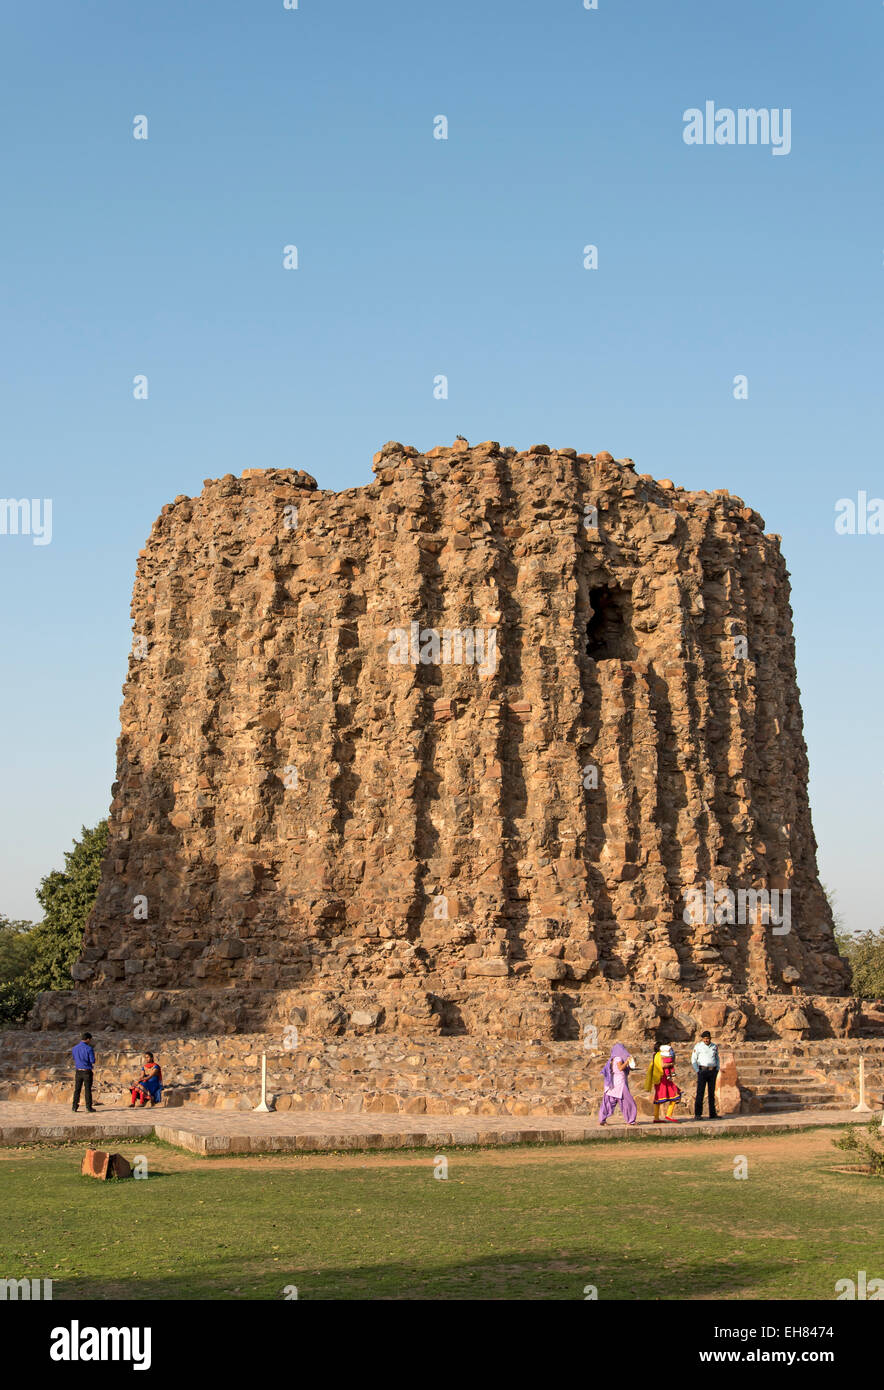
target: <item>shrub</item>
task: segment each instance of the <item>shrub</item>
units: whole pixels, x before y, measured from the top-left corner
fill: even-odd
[[[0,1026],[23,1022],[35,1002],[36,989],[20,979],[0,983]]]
[[[858,1132],[856,1128],[847,1129],[832,1141],[835,1147],[856,1156],[862,1164],[865,1172],[872,1176],[884,1177],[884,1134],[877,1120],[871,1120],[863,1128],[865,1132]]]
[[[12,920],[0,912],[0,983],[11,981],[20,978],[29,968],[34,960],[33,923],[28,921]]]

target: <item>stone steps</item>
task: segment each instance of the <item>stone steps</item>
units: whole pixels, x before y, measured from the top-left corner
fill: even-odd
[[[811,1073],[803,1075],[795,1071],[755,1072],[746,1069],[740,1069],[740,1082],[745,1085],[752,1086],[778,1086],[784,1084],[796,1083],[811,1085],[828,1085],[830,1081],[825,1077]]]
[[[818,1101],[812,1104],[784,1096],[767,1098],[758,1112],[762,1114],[791,1113],[802,1111],[843,1111],[845,1106],[843,1101],[833,1100]]]
[[[815,1109],[842,1109],[845,1105],[845,1098],[841,1091],[811,1059],[796,1057],[787,1060],[778,1055],[766,1055],[756,1050],[744,1057],[741,1049],[739,1076],[741,1091],[750,1104],[757,1104],[761,1113],[769,1113]]]
[[[801,1109],[844,1109],[846,1100],[836,1085],[811,1075],[807,1075],[781,1068],[759,1069],[746,1068],[740,1071],[740,1087],[744,1095],[758,1101],[761,1113]]]

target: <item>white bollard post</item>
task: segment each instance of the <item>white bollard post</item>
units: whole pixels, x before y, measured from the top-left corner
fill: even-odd
[[[255,1112],[266,1113],[271,1113],[271,1108],[267,1103],[266,1076],[266,1053],[262,1053],[262,1061],[261,1068],[262,1072],[261,1089],[261,1102],[254,1109]]]
[[[871,1113],[871,1108],[867,1103],[865,1099],[865,1086],[864,1057],[861,1056],[859,1062],[859,1103],[853,1109],[853,1113]]]

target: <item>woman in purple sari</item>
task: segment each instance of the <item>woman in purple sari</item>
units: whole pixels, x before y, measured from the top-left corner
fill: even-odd
[[[628,1079],[630,1069],[634,1069],[635,1063],[628,1050],[624,1045],[618,1043],[613,1045],[609,1059],[602,1070],[604,1081],[604,1092],[599,1113],[599,1125],[604,1126],[613,1114],[619,1102],[625,1122],[629,1125],[636,1124],[637,1108],[629,1088]]]

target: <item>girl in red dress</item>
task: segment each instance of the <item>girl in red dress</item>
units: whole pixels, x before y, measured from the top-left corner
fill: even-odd
[[[673,1114],[676,1102],[682,1094],[674,1079],[675,1060],[673,1048],[669,1045],[664,1045],[659,1048],[650,1065],[646,1076],[645,1089],[653,1092],[654,1110],[654,1122],[659,1122],[661,1105],[666,1105],[666,1113],[664,1119],[669,1122],[679,1123]]]

